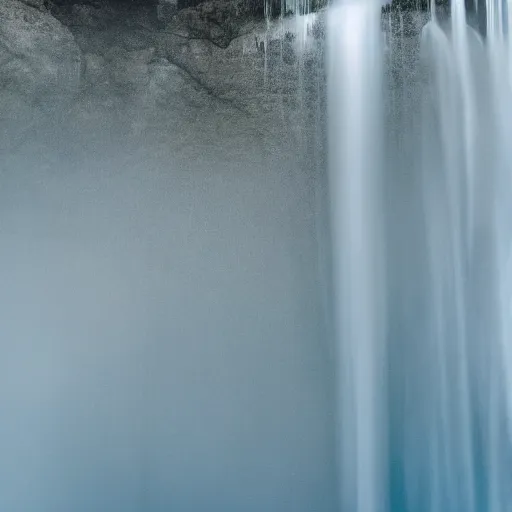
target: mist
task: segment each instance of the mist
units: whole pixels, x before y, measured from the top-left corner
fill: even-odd
[[[0,328],[0,510],[7,512],[198,511],[330,511],[336,509],[336,490],[331,348],[325,318],[312,170],[292,146],[265,144],[248,116],[191,87],[189,95],[174,93],[164,113],[155,107],[142,111],[132,99],[125,99],[109,109],[102,104],[91,109],[84,95],[68,114],[54,114],[43,124],[22,133],[11,130],[0,164]]]

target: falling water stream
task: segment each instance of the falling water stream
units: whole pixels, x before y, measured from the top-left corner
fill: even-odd
[[[394,35],[390,16],[381,26],[379,0],[346,0],[329,10],[329,95],[330,171],[338,344],[339,450],[341,509],[360,512],[506,512],[512,504],[512,364],[511,313],[512,199],[511,194],[512,152],[509,140],[512,129],[512,53],[508,37],[512,3],[498,0],[477,3],[487,18],[485,37],[469,25],[464,0],[454,0],[443,18],[434,10],[418,36],[419,56],[415,61],[404,57],[404,27]],[[387,78],[386,68],[399,58],[400,80]],[[395,39],[402,39],[398,57],[390,46]]]
[[[382,419],[383,415],[382,378],[382,307],[380,294],[382,287],[378,257],[380,228],[379,222],[380,138],[379,114],[380,70],[381,65],[380,50],[379,9],[370,2],[362,1],[339,6],[333,9],[330,16],[330,90],[332,114],[330,122],[332,175],[330,185],[332,192],[333,238],[335,257],[339,264],[334,273],[337,293],[340,309],[338,318],[339,332],[343,340],[339,353],[340,377],[339,386],[342,391],[340,413],[341,434],[340,441],[341,502],[346,510],[376,511],[382,509]]]

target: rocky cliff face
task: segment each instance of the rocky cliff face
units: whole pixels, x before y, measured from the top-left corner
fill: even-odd
[[[0,108],[3,137],[34,127],[47,111],[60,112],[92,124],[109,111],[113,117],[121,115],[136,132],[142,132],[165,117],[173,117],[177,93],[191,102],[215,101],[225,109],[250,117],[258,135],[265,138],[265,144],[285,139],[303,149],[316,135],[311,128],[325,110],[324,33],[324,15],[322,11],[300,19],[290,16],[264,21],[256,3],[245,0],[208,0],[195,5],[164,0],[160,3],[92,1],[40,0],[5,0],[0,6],[0,60],[2,67],[0,82]],[[417,22],[405,11],[400,11],[402,34],[395,28],[394,42],[401,37],[416,37],[426,17]],[[384,17],[384,27],[399,26],[396,9],[411,6],[395,1]]]
[[[23,2],[16,0],[3,0],[0,4],[0,130],[3,138],[37,122],[46,110],[51,109],[58,105],[68,105],[80,88],[81,71],[81,52],[71,32],[46,10],[44,3],[34,0]]]
[[[37,0],[7,0],[0,6],[0,57],[3,63],[1,90],[4,130],[13,133],[13,124],[22,129],[31,127],[46,110],[61,110],[93,122],[95,109],[104,118],[106,112],[131,114],[136,131],[143,130],[172,105],[177,91],[193,102],[213,99],[224,108],[252,117],[259,133],[270,138],[291,138],[300,146],[309,136],[302,130],[316,106],[304,108],[317,101],[323,65],[322,18],[311,19],[306,27],[297,23],[293,17],[267,23],[252,16],[252,6],[241,0],[237,2],[215,0],[175,11],[169,18],[159,18],[159,6],[124,3],[87,2],[64,4],[50,4]],[[13,112],[18,104],[23,112]]]

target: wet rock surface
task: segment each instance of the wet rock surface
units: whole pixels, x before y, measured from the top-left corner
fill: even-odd
[[[165,108],[160,99],[166,84],[161,79],[164,68],[166,74],[171,69],[182,79],[188,80],[191,96],[197,93],[204,94],[231,109],[259,118],[253,124],[261,126],[269,116],[274,120],[268,126],[288,125],[287,116],[304,112],[304,89],[314,83],[322,67],[321,46],[312,44],[304,53],[294,33],[297,29],[292,21],[276,22],[269,28],[264,22],[254,21],[244,2],[203,2],[196,7],[179,10],[168,22],[162,23],[153,7],[126,8],[115,13],[103,6],[98,9],[105,12],[96,24],[90,24],[90,16],[83,23],[76,23],[73,9],[58,13],[59,19],[69,25],[85,57],[82,82],[90,93],[103,93],[110,87],[113,94],[126,98],[130,97],[136,102],[159,102],[159,108]],[[311,65],[314,60],[318,70]],[[304,64],[309,60],[309,68]]]
[[[302,30],[291,18],[269,24],[255,19],[251,14],[252,6],[244,2],[212,1],[179,10],[167,18],[159,17],[158,5],[131,3],[84,2],[65,4],[42,4],[36,9],[16,0],[6,0],[12,6],[3,10],[11,13],[11,29],[3,28],[7,39],[19,44],[27,38],[34,40],[26,48],[27,58],[15,59],[3,74],[4,84],[2,95],[12,108],[12,94],[18,94],[20,88],[35,104],[48,90],[68,115],[82,115],[81,108],[87,104],[88,116],[93,105],[104,115],[103,107],[118,114],[122,110],[137,117],[136,126],[151,125],[151,117],[162,117],[167,107],[175,108],[176,100],[165,103],[176,90],[176,83],[182,81],[181,93],[184,104],[209,103],[213,101],[223,109],[250,117],[256,132],[271,140],[286,138],[299,147],[309,135],[303,132],[318,96],[318,81],[323,69],[322,44],[309,34],[305,42]],[[44,29],[30,24],[18,30],[19,16],[13,16],[14,11],[48,24]],[[68,113],[69,104],[63,101],[70,94],[77,100]],[[50,34],[47,40],[36,41],[36,33]],[[8,35],[7,30],[15,30],[16,36]],[[34,61],[35,71],[26,64]]]
[[[9,135],[15,136],[40,118],[45,111],[50,111],[58,105],[70,104],[79,89],[81,53],[70,31],[49,13],[42,2],[31,1],[3,0],[0,5],[0,139],[4,139]]]
[[[49,96],[63,109],[65,118],[104,124],[107,113],[116,124],[122,118],[123,130],[131,126],[139,134],[161,125],[168,126],[179,103],[181,111],[214,107],[234,118],[245,117],[264,147],[286,143],[307,155],[312,145],[323,146],[322,137],[318,138],[318,131],[325,122],[325,71],[324,67],[325,15],[323,11],[298,21],[292,16],[267,22],[254,17],[255,5],[242,0],[210,0],[190,7],[167,1],[157,4],[103,2],[45,3],[38,0],[23,0],[37,7],[29,6],[20,0],[6,0],[0,10],[8,21],[0,30],[8,44],[0,43],[0,54],[5,61],[0,96],[5,116],[28,128],[42,115],[40,105],[49,105]],[[410,41],[419,42],[418,35],[429,16],[406,11],[391,10],[383,15],[383,27],[390,35],[394,54],[412,55],[406,48]],[[395,58],[390,67],[400,67],[403,59]],[[198,112],[190,113],[188,117],[195,118]],[[73,105],[64,100],[73,97]],[[166,15],[161,13],[165,3]]]
[[[0,5],[0,61],[2,65],[1,86],[3,90],[17,91],[30,98],[42,101],[75,94],[79,80],[80,51],[70,31],[58,21],[48,12],[14,0],[4,0]]]

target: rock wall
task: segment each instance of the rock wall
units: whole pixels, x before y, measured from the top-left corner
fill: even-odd
[[[49,5],[43,0],[5,0],[0,6],[0,60],[3,66],[0,88],[2,138],[27,130],[43,120],[45,111],[60,111],[86,124],[105,123],[105,116],[125,120],[124,125],[139,133],[167,118],[175,117],[176,95],[188,97],[191,104],[205,104],[213,100],[224,109],[249,117],[264,146],[287,142],[305,154],[322,152],[323,137],[318,135],[325,114],[324,11],[299,20],[294,15],[265,22],[252,15],[253,6],[245,0],[208,0],[194,7],[179,8],[177,3],[165,1],[165,12],[155,4],[88,2]],[[401,21],[391,11],[384,15],[384,28],[393,25],[395,43],[401,37],[416,37],[427,18],[404,12]]]
[[[34,0],[23,2],[16,0],[3,0],[0,4],[0,134],[0,138],[5,138],[7,131],[11,134],[21,131],[42,116],[43,112],[71,102],[79,90],[80,82],[81,52],[68,28],[63,25],[45,9],[44,3]]]
[[[251,119],[257,133],[264,145],[285,141],[303,149],[313,138],[311,116],[316,116],[323,86],[323,58],[322,15],[312,18],[306,28],[293,17],[269,23],[252,18],[246,3],[215,0],[177,11],[166,21],[159,20],[157,8],[153,5],[89,3],[32,7],[18,0],[6,0],[0,8],[0,56],[5,63],[0,98],[2,102],[4,138],[31,128],[42,121],[44,112],[60,112],[92,125],[96,122],[104,122],[105,116],[126,118],[126,126],[134,126],[137,133],[166,116],[174,118],[175,94],[188,96],[192,102],[215,102],[231,112],[238,112]]]

